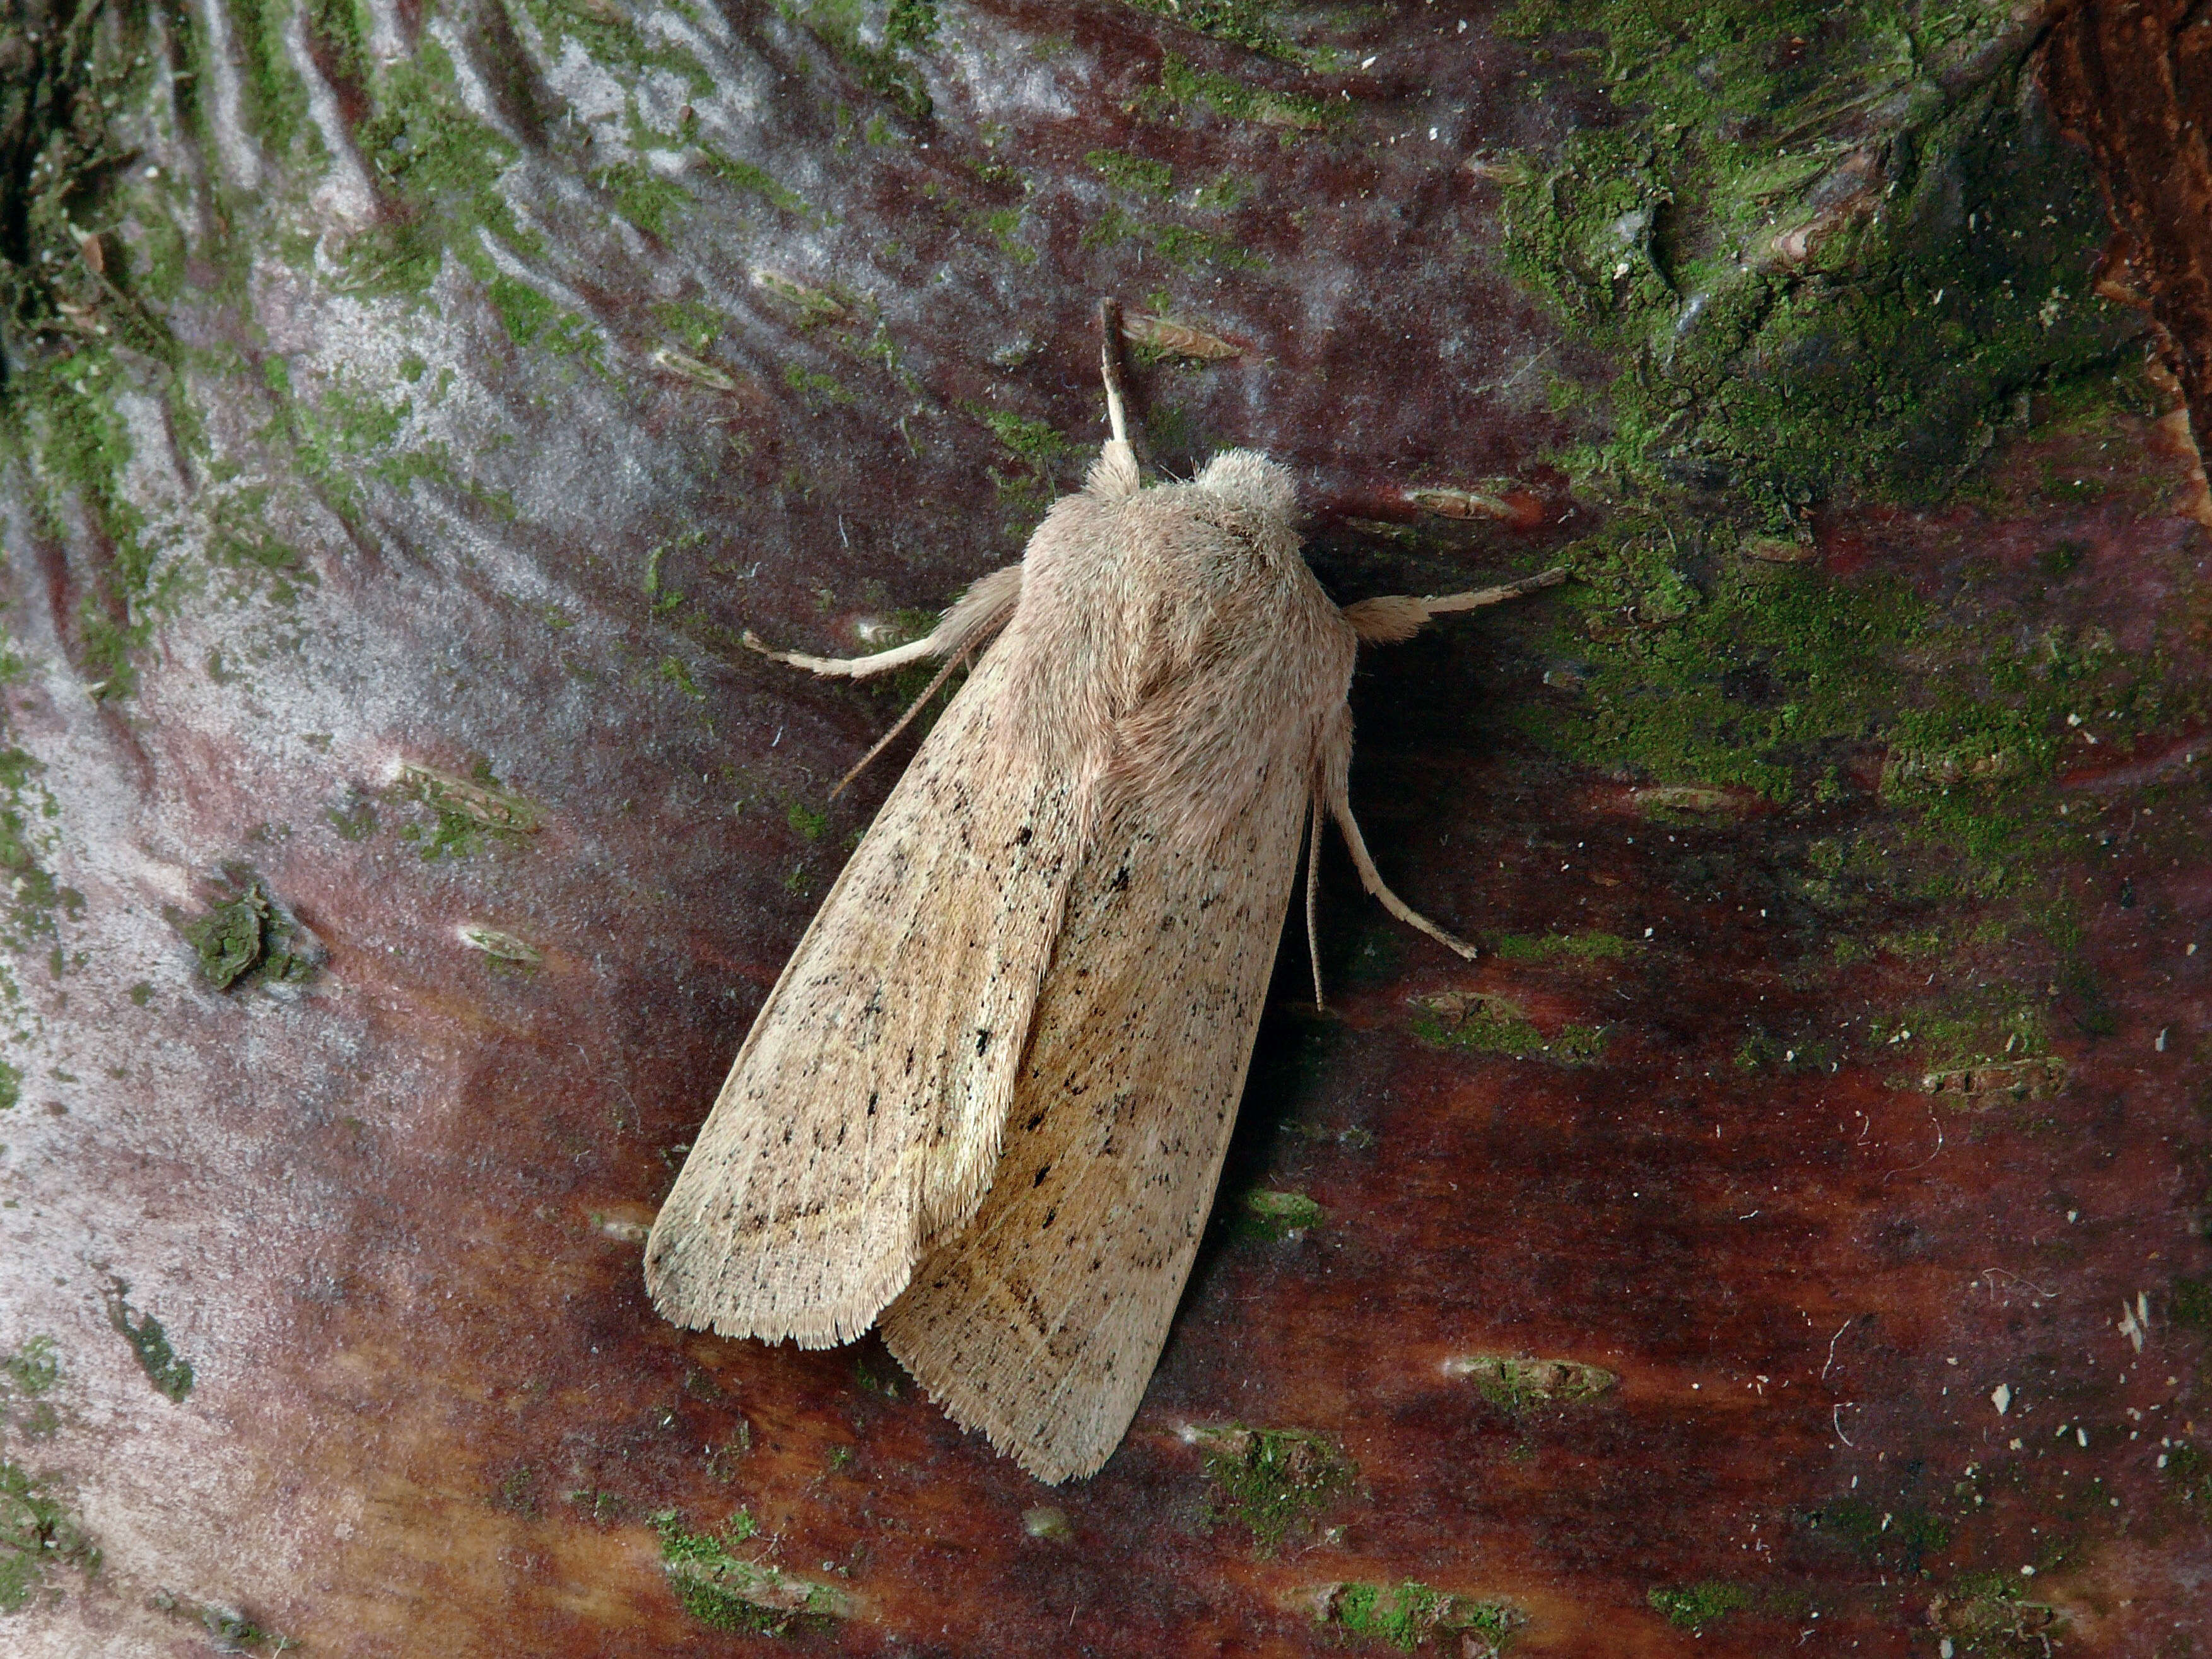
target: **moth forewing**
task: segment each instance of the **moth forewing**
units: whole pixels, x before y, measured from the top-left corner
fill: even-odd
[[[1492,602],[1546,580],[1440,599],[1387,599],[1340,611],[1303,562],[1289,474],[1256,453],[1230,451],[1189,483],[1144,488],[1123,431],[1116,367],[1108,346],[1109,404],[1115,431],[1080,492],[1054,505],[1017,568],[980,582],[926,641],[867,659],[782,658],[818,673],[863,675],[929,656],[957,659],[1003,625],[886,801],[768,998],[651,1233],[645,1271],[656,1305],[677,1323],[815,1346],[849,1339],[879,1317],[891,1349],[951,1414],[1050,1482],[1096,1471],[1116,1447],[1142,1399],[1208,1213],[1253,1045],[1306,825],[1327,812],[1343,830],[1364,884],[1401,919],[1468,952],[1389,893],[1366,854],[1344,792],[1352,734],[1346,699],[1358,641],[1407,638],[1432,615]]]
[[[951,1413],[1046,1481],[1094,1473],[1121,1441],[1154,1367],[1210,1208],[1272,969],[1304,823],[1304,781],[1293,775],[1283,787],[1261,792],[1199,854],[1170,853],[1162,823],[1171,804],[1139,793],[1124,798],[1073,883],[1053,969],[1041,997],[996,1178],[971,1225],[932,1251],[883,1320],[885,1341]]]
[[[1006,719],[1005,664],[990,653],[947,709],[854,853],[769,997],[657,1220],[647,1249],[647,1283],[662,1312],[678,1323],[817,1346],[857,1336],[899,1290],[933,1235],[971,1213],[994,1168],[1020,1050],[1049,955],[1076,843],[1078,781],[1064,769],[1009,764],[994,728]]]

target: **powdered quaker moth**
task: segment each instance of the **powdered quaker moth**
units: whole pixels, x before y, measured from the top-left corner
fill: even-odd
[[[1301,558],[1291,475],[1255,452],[1221,453],[1193,482],[1144,487],[1125,429],[1112,307],[1105,307],[1109,441],[1081,491],[1054,504],[1018,563],[978,580],[923,641],[853,660],[779,656],[818,674],[871,677],[926,658],[976,663],[860,843],[763,1006],[651,1233],[644,1271],[656,1306],[677,1324],[821,1347],[879,1326],[891,1351],[950,1413],[1048,1482],[1096,1472],[1119,1443],[1147,1383],[1209,1212],[1308,826],[1308,929],[1323,812],[1339,823],[1365,887],[1395,916],[1465,956],[1473,951],[1402,904],[1377,876],[1346,799],[1352,727],[1346,699],[1358,644],[1407,639],[1433,615],[1486,605],[1559,580],[1559,571],[1480,592],[1333,604]]]

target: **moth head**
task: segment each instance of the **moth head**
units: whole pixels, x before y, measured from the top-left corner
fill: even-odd
[[[1234,505],[1251,507],[1287,520],[1296,509],[1296,485],[1288,470],[1256,451],[1234,449],[1215,456],[1195,480],[1196,485]]]

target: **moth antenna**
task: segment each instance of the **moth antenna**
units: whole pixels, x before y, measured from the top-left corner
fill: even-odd
[[[975,647],[972,643],[947,661],[918,697],[908,708],[896,723],[842,776],[829,794],[833,800],[902,733],[954,672],[966,663]]]
[[[1089,471],[1085,489],[1093,495],[1109,500],[1124,499],[1138,493],[1142,486],[1139,467],[1127,436],[1124,385],[1120,352],[1121,319],[1118,302],[1109,297],[1100,301],[1101,362],[1111,436]]]
[[[1117,301],[1109,297],[1100,301],[1101,355],[1103,385],[1113,442],[1127,447],[1128,441],[1126,424],[1125,392],[1120,350],[1122,327],[1121,310]]]

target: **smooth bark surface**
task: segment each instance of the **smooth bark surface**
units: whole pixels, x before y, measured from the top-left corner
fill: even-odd
[[[833,1653],[1873,1655],[2194,1652],[2209,1559],[2212,955],[2206,501],[2183,394],[2205,391],[2201,19],[2182,9],[1932,4],[1113,5],[473,0],[27,0],[0,27],[0,544],[6,559],[0,798],[0,1650],[23,1656]],[[1568,564],[1568,584],[1376,653],[1357,684],[1353,800],[1390,885],[1486,952],[1468,964],[1392,923],[1325,857],[1321,1018],[1299,945],[1285,945],[1211,1233],[1130,1440],[1094,1480],[1045,1489],[921,1399],[876,1338],[820,1353],[682,1334],[654,1317],[640,1283],[644,1231],[759,1004],[912,741],[833,802],[829,789],[919,687],[816,683],[738,641],[841,657],[919,634],[964,585],[1007,561],[1104,438],[1089,317],[1109,293],[1130,312],[1132,414],[1150,465],[1186,476],[1218,447],[1264,448],[1300,475],[1315,568],[1334,598],[1459,591]]]

